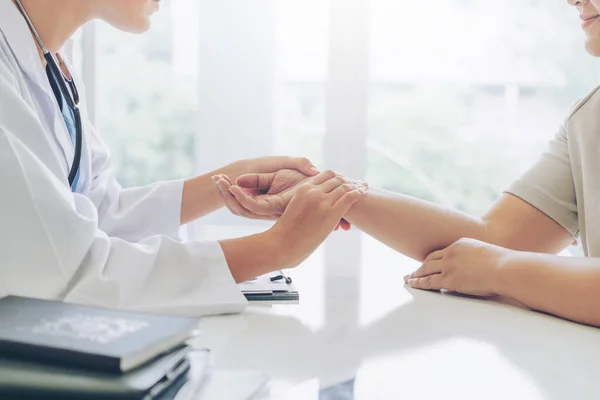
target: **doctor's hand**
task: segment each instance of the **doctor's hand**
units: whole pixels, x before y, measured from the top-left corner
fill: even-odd
[[[319,172],[309,159],[303,158],[276,156],[242,160],[229,164],[222,168],[203,175],[190,178],[184,181],[180,218],[180,223],[183,225],[219,209],[224,205],[223,197],[215,185],[215,176],[226,175],[234,181],[239,177],[245,174],[258,173],[273,173],[282,170],[292,170],[297,171],[308,177],[317,175]]]
[[[413,273],[405,277],[405,283],[414,288],[428,290],[439,290],[444,289],[459,293],[483,297],[488,297],[496,295],[497,273],[506,263],[516,258],[518,253],[514,251],[472,239],[461,239],[447,248],[431,253],[425,260],[420,268]]]
[[[274,173],[265,173],[249,174],[239,177],[234,185],[230,178],[222,175],[215,177],[215,181],[221,192],[225,204],[233,214],[253,219],[276,219],[281,216],[300,186],[310,180],[310,177],[298,171],[292,170],[281,170]],[[349,180],[341,175],[330,172],[341,183],[362,183]],[[340,227],[345,230],[350,230],[350,224],[342,219],[336,228],[336,230]]]
[[[297,171],[308,177],[315,176],[320,172],[309,159],[297,157],[279,156],[270,156],[243,160],[235,162],[225,167],[223,173],[234,180],[243,175],[248,174],[252,174],[273,173],[282,170],[292,170]]]
[[[368,190],[367,186],[357,183],[348,182],[332,171],[326,171],[312,178],[297,187],[294,194],[282,216],[268,232],[277,243],[278,252],[277,256],[285,267],[295,267],[311,255],[336,227],[341,219],[354,203],[362,199]]]

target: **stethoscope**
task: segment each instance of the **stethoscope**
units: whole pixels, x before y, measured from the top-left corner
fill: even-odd
[[[49,68],[52,76],[68,106],[72,110],[75,121],[75,131],[76,129],[74,148],[74,159],[68,177],[69,185],[72,187],[80,167],[82,146],[82,125],[79,107],[80,100],[78,92],[71,73],[66,66],[60,55],[56,53],[56,56],[68,75],[67,77],[59,66],[53,54],[50,53],[43,43],[26,11],[25,10],[20,0],[15,0],[16,4],[27,23],[29,28],[41,50]]]

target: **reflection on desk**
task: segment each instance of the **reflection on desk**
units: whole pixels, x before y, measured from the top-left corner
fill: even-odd
[[[306,263],[290,273],[303,296],[298,305],[275,305],[253,306],[243,315],[205,318],[201,324],[203,333],[194,344],[212,348],[216,367],[250,369],[266,372],[273,379],[269,399],[320,399],[318,392],[341,382],[352,381],[353,399],[430,399],[434,398],[465,399],[600,399],[600,330],[530,311],[516,304],[508,304],[504,299],[484,300],[454,295],[416,291],[404,286],[402,277],[419,266],[368,237],[351,232],[336,235]],[[303,397],[294,397],[304,387]]]

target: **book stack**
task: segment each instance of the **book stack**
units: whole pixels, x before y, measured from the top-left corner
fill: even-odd
[[[0,299],[0,399],[36,399],[40,398],[83,399],[119,399],[146,400],[172,398],[186,382],[192,351],[185,343],[196,328],[199,319],[127,312],[48,301],[11,296]]]

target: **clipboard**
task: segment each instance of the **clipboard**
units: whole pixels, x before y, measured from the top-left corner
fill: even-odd
[[[237,285],[248,301],[299,301],[299,293],[293,283],[287,284],[285,280],[271,281],[269,274],[266,274],[249,281]]]

